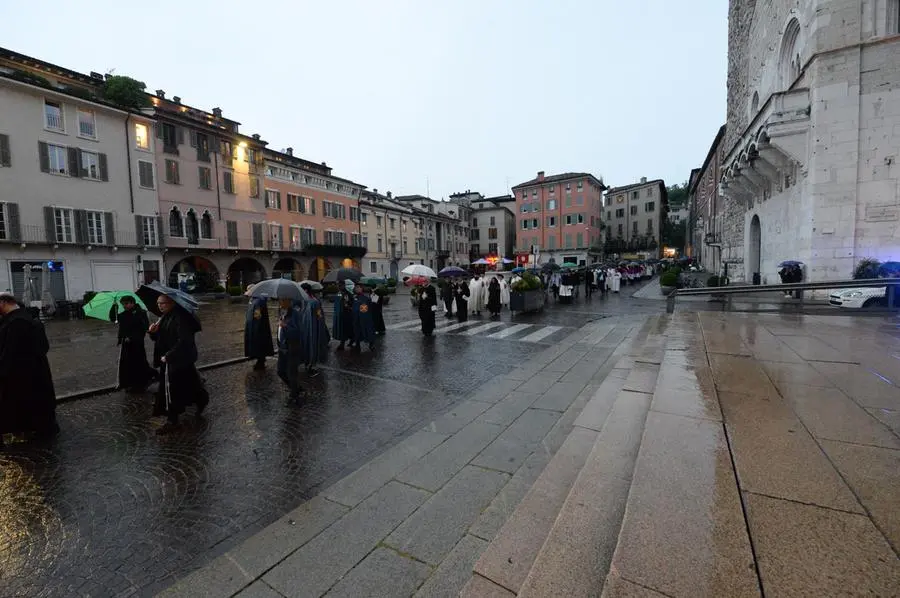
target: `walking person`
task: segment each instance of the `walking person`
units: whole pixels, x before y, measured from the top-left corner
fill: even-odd
[[[496,277],[493,278],[488,286],[488,295],[487,308],[493,317],[498,317],[502,308],[501,295],[501,286]]]
[[[590,299],[592,297],[594,280],[594,275],[593,270],[587,269],[585,273],[585,286],[586,298]]]
[[[289,400],[299,404],[303,392],[299,380],[299,369],[304,360],[303,339],[303,315],[304,303],[300,301],[295,302],[289,299],[281,299],[280,304],[280,314],[277,340],[278,344],[278,352],[277,373],[279,377],[289,388]]]
[[[117,388],[129,391],[144,391],[151,382],[159,377],[158,372],[149,365],[145,345],[145,337],[150,325],[146,311],[137,305],[135,298],[131,296],[125,296],[120,301],[123,309],[118,315],[118,344],[120,348],[118,366]]]
[[[308,284],[304,284],[300,286],[305,290],[310,299],[303,303],[303,311],[301,321],[303,329],[301,336],[304,346],[303,356],[306,367],[306,372],[309,377],[316,377],[320,371],[314,366],[324,360],[327,354],[327,348],[330,341],[330,335],[325,320],[322,304],[313,288]]]
[[[446,280],[441,283],[441,298],[445,307],[445,318],[452,318],[454,296],[454,290],[455,284],[448,280]]]
[[[454,295],[456,303],[457,315],[458,322],[465,322],[468,318],[468,298],[470,295],[469,287],[465,280],[460,279],[454,286]]]
[[[372,289],[369,295],[375,335],[384,335],[386,332],[386,328],[383,315],[383,310],[382,297],[377,293],[377,289]]]
[[[472,313],[480,316],[481,312],[484,307],[484,283],[478,274],[475,274],[474,278],[469,284],[470,298],[469,303],[469,307]]]
[[[49,344],[43,325],[18,303],[12,294],[4,292],[0,294],[0,448],[3,444],[2,435],[8,433],[20,434],[25,433],[33,434],[40,439],[49,439],[60,431],[56,418],[56,397],[48,359]]]
[[[421,330],[425,336],[431,336],[436,326],[435,317],[438,307],[437,294],[435,288],[430,284],[420,286],[418,309],[418,313],[421,323]]]
[[[245,319],[244,342],[244,356],[256,360],[253,370],[263,370],[266,366],[266,358],[275,355],[266,298],[260,297],[251,300],[248,306]]]
[[[353,317],[353,326],[355,349],[360,351],[362,341],[367,344],[370,352],[375,351],[376,347],[375,336],[376,336],[372,302],[362,285],[356,284],[354,290],[354,301],[352,309]]]
[[[161,383],[158,390],[153,414],[156,416],[167,415],[167,423],[157,430],[157,434],[168,434],[177,428],[180,415],[189,404],[196,404],[196,413],[199,417],[208,404],[209,395],[196,367],[198,357],[195,336],[202,328],[198,318],[175,303],[172,298],[164,294],[160,294],[155,302],[162,315],[161,319],[149,326],[150,338],[155,341],[154,352],[154,365],[160,369]]]
[[[332,337],[340,343],[336,350],[343,351],[345,347],[345,343],[349,342],[350,347],[354,347],[353,314],[353,309],[354,297],[352,293],[355,285],[353,281],[348,279],[344,281],[344,288],[340,290],[333,303],[334,309],[332,328]]]

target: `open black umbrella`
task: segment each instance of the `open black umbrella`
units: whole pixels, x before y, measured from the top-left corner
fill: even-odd
[[[161,295],[165,295],[169,297],[174,301],[176,305],[193,315],[199,307],[199,303],[190,295],[178,289],[163,285],[157,281],[143,285],[134,293],[143,301],[148,310],[156,315],[163,315],[156,304],[157,298]]]
[[[338,269],[332,270],[322,279],[321,283],[339,283],[349,279],[355,282],[360,280],[362,276],[362,272],[354,268],[340,268]]]

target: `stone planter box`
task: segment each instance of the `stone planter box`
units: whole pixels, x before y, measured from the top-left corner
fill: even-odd
[[[676,287],[664,286],[660,286],[661,294],[665,296],[667,296],[671,293],[676,290]]]
[[[543,309],[545,301],[545,294],[543,290],[531,290],[533,291],[515,292],[511,292],[510,297],[510,308],[511,312],[531,312]]]

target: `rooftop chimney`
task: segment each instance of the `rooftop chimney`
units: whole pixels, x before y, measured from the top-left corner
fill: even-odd
[[[545,171],[538,171],[537,176],[537,180],[539,181],[543,181],[545,176]]]
[[[161,90],[156,90],[156,94],[159,98],[164,99],[165,99],[165,94],[164,90],[159,89]]]
[[[98,80],[102,80],[105,78],[100,73],[92,71],[91,73],[90,71],[90,77],[93,79]]]
[[[392,197],[392,193],[391,191],[387,191],[386,196],[389,199],[393,198]]]
[[[252,137],[254,140],[259,141],[261,138],[260,134],[253,134]]]
[[[292,147],[288,147],[285,152],[288,156],[293,156],[293,149]]]
[[[220,118],[222,117],[222,109],[218,107],[216,107],[212,109],[212,111],[215,117]]]
[[[181,103],[181,98],[178,96],[173,96],[172,100],[173,98],[174,103],[179,104]]]
[[[377,195],[378,194],[378,190],[379,189],[375,188],[373,189],[373,193]]]
[[[325,161],[324,161],[320,164],[324,167],[327,168],[327,165]]]
[[[647,177],[641,177],[640,181],[642,184],[647,182]]]

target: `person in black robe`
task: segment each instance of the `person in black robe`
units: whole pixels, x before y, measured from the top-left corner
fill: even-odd
[[[275,355],[266,298],[253,298],[248,307],[245,320],[244,341],[244,356],[256,360],[253,370],[265,370],[266,358]]]
[[[341,289],[336,297],[333,304],[334,309],[332,327],[332,337],[340,342],[336,350],[343,351],[345,347],[345,343],[349,343],[350,348],[354,346],[355,338],[353,327],[353,310],[354,298],[352,291],[355,285],[353,281],[347,280],[343,289]]]
[[[451,318],[452,316],[454,297],[454,291],[455,285],[448,280],[446,280],[442,283],[441,290],[441,297],[445,307],[445,317]]]
[[[294,302],[284,298],[281,302],[281,314],[279,322],[278,341],[279,351],[277,369],[278,377],[289,387],[290,399],[298,404],[304,392],[300,385],[299,378],[299,368],[304,363],[305,354],[303,343],[305,302],[300,301]]]
[[[589,269],[585,273],[585,284],[586,298],[591,298],[593,293],[594,277],[593,271]]]
[[[56,398],[48,357],[49,345],[43,325],[16,301],[15,297],[8,293],[0,293],[0,446],[2,446],[2,435],[7,433],[24,434],[34,434],[41,439],[50,438],[59,432],[56,416]]]
[[[421,330],[425,336],[431,336],[435,328],[435,317],[438,307],[437,294],[435,289],[431,284],[420,287],[418,309],[418,313],[421,323]]]
[[[377,289],[376,289],[371,292],[370,297],[373,323],[376,335],[383,335],[386,333],[386,329],[383,312],[382,296],[378,294]]]
[[[118,366],[118,388],[130,391],[142,391],[158,376],[158,372],[149,366],[145,345],[145,338],[150,324],[146,311],[137,305],[135,299],[130,296],[126,296],[121,299],[123,309],[118,315],[118,343],[120,347]]]
[[[492,315],[492,317],[497,317],[502,309],[501,288],[500,284],[497,278],[493,277],[488,287],[488,299],[487,306],[488,310]]]
[[[316,293],[309,284],[305,284],[301,287],[307,292],[309,299],[304,302],[301,320],[303,331],[301,337],[304,344],[304,350],[303,354],[307,375],[311,377],[317,376],[319,372],[315,366],[327,358],[327,347],[330,341],[330,335],[325,320],[322,304]]]
[[[195,404],[197,408],[197,416],[201,415],[209,401],[209,395],[196,367],[198,356],[195,335],[202,327],[195,315],[187,312],[166,295],[158,295],[157,306],[163,315],[160,320],[150,325],[149,331],[151,339],[155,342],[154,351],[154,365],[160,368],[161,381],[157,394],[154,412],[155,416],[166,415],[168,420],[164,426],[157,430],[157,434],[166,434],[177,428],[179,417],[188,405]]]
[[[460,280],[455,284],[454,293],[456,301],[457,315],[458,322],[462,322],[467,321],[468,311],[468,298],[470,294],[469,286],[465,280]]]
[[[357,284],[355,287],[355,294],[353,308],[353,326],[355,345],[356,350],[361,349],[362,342],[366,343],[371,351],[376,350],[375,333],[375,327],[372,304],[369,294],[365,290],[362,285]]]

